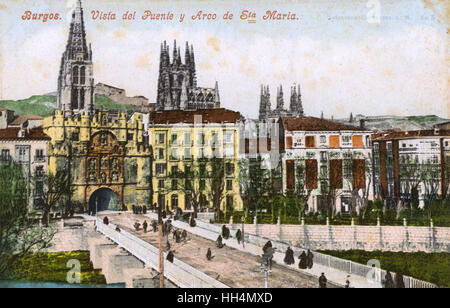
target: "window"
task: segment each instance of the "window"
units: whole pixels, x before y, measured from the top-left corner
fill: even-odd
[[[204,158],[205,157],[204,148],[198,148],[198,156],[199,160],[200,158]]]
[[[9,161],[10,159],[10,150],[6,149],[2,149],[1,154],[1,160],[4,161]]]
[[[212,145],[216,145],[218,142],[218,137],[217,133],[213,131],[211,134],[211,143]]]
[[[233,185],[232,180],[227,180],[226,183],[226,188],[228,191],[233,190]]]
[[[185,132],[184,135],[184,145],[187,146],[191,146],[191,136],[190,132]]]
[[[43,166],[37,166],[36,169],[36,175],[37,177],[41,177],[44,176],[44,170]]]
[[[74,84],[78,84],[79,69],[78,66],[74,66],[73,68],[72,75],[72,83]]]
[[[345,146],[351,146],[352,144],[351,145],[352,140],[350,135],[345,135],[343,136],[342,137],[342,145]]]
[[[173,190],[177,190],[178,186],[178,180],[174,179],[172,179],[171,184],[171,189]]]
[[[329,137],[330,141],[330,147],[333,148],[339,148],[340,146],[340,138],[337,134],[336,136],[331,136]]]
[[[171,174],[172,176],[176,176],[178,173],[178,166],[172,166],[171,169]]]
[[[175,144],[173,145],[177,144],[177,140],[178,136],[177,133],[172,133],[171,138],[171,144]]]
[[[127,136],[128,141],[129,140],[133,140],[133,133],[128,133]]]
[[[203,133],[199,133],[198,138],[198,144],[200,145],[204,145],[205,143],[205,134]]]
[[[232,131],[228,131],[226,132],[225,132],[224,136],[223,140],[224,138],[224,143],[227,144],[232,144],[233,142],[234,132]]]
[[[320,154],[320,159],[323,163],[323,161],[327,161],[328,155],[329,154],[325,151],[321,151]]]
[[[321,135],[320,138],[320,142],[321,144],[326,143],[326,136],[325,135]]]
[[[158,180],[158,189],[164,189],[164,180]]]
[[[184,159],[190,159],[192,158],[191,153],[191,149],[190,147],[188,148],[184,148]]]
[[[164,144],[165,142],[165,134],[160,133],[159,135],[158,133],[158,144]]]
[[[362,148],[363,147],[363,143],[362,136],[360,135],[356,135],[352,136],[352,143],[353,147],[355,147]]]
[[[307,149],[308,148],[314,148],[315,146],[315,136],[306,136],[305,141]]]
[[[155,168],[156,175],[163,175],[166,171],[166,164],[157,164],[156,163]]]
[[[43,149],[37,149],[35,153],[35,159],[36,161],[40,161],[44,160],[44,153]]]
[[[234,173],[234,164],[232,163],[226,163],[226,175],[228,176],[232,176]]]
[[[163,148],[159,148],[158,151],[158,159],[164,159],[164,150]]]
[[[81,85],[85,84],[85,77],[86,69],[83,65],[83,67],[81,67],[80,72],[80,84],[83,84]]]
[[[176,148],[172,148],[171,151],[171,155],[170,159],[173,160],[178,160],[179,156],[178,158],[178,149]]]
[[[172,209],[177,208],[178,206],[178,195],[175,194],[171,196],[171,203]]]

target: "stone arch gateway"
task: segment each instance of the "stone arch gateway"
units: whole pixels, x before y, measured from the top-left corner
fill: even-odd
[[[104,211],[106,210],[115,211],[119,210],[119,203],[118,198],[115,192],[108,188],[99,188],[92,193],[89,199],[89,213],[94,214],[98,212]]]

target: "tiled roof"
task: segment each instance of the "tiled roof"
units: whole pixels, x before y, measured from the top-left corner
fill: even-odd
[[[398,139],[408,139],[424,137],[431,137],[446,136],[450,137],[450,130],[447,130],[439,129],[435,131],[433,128],[429,130],[404,131],[396,132],[383,133],[373,134],[372,136],[372,140],[375,141],[389,140]]]
[[[313,117],[284,117],[281,119],[285,130],[290,131],[369,131],[369,130],[355,126],[348,125],[342,124],[327,120],[317,118]]]
[[[14,120],[8,125],[15,126],[22,125],[25,121],[30,120],[42,120],[43,118],[44,117],[33,115],[21,115],[14,118]]]
[[[12,127],[4,129],[0,129],[0,140],[50,140],[51,138],[43,132],[43,131],[42,127],[32,128],[34,129],[25,130],[25,134],[24,137],[18,137],[19,132],[20,128],[16,127],[10,128]]]
[[[159,111],[155,111],[150,113],[150,123],[155,124],[166,124],[187,123],[194,124],[194,116],[201,115],[203,124],[212,123],[236,123],[241,117],[240,113],[229,110],[222,108],[216,109],[201,109],[193,111],[175,110]]]

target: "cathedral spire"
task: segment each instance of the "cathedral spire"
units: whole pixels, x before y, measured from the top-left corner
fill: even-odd
[[[189,45],[187,41],[186,40],[185,56],[185,63],[188,67],[190,64],[190,58]]]
[[[284,102],[282,86],[281,84],[277,92],[277,110],[282,110],[284,107]]]
[[[297,103],[297,111],[299,116],[304,116],[304,113],[302,103],[301,95],[300,84],[298,84]]]
[[[216,80],[215,85],[215,91],[214,102],[217,107],[215,108],[219,108],[220,104],[220,100],[219,91],[218,83]]]

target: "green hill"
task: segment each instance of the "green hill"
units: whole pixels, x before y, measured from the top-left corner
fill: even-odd
[[[36,115],[45,117],[52,115],[55,108],[56,97],[51,95],[36,95],[30,97],[26,99],[18,100],[4,100],[0,101],[0,107],[15,111],[16,115]],[[140,109],[136,106],[124,105],[119,104],[106,96],[102,95],[95,95],[95,107],[98,109],[104,108],[104,110],[113,110],[128,111],[133,110],[137,111]]]

